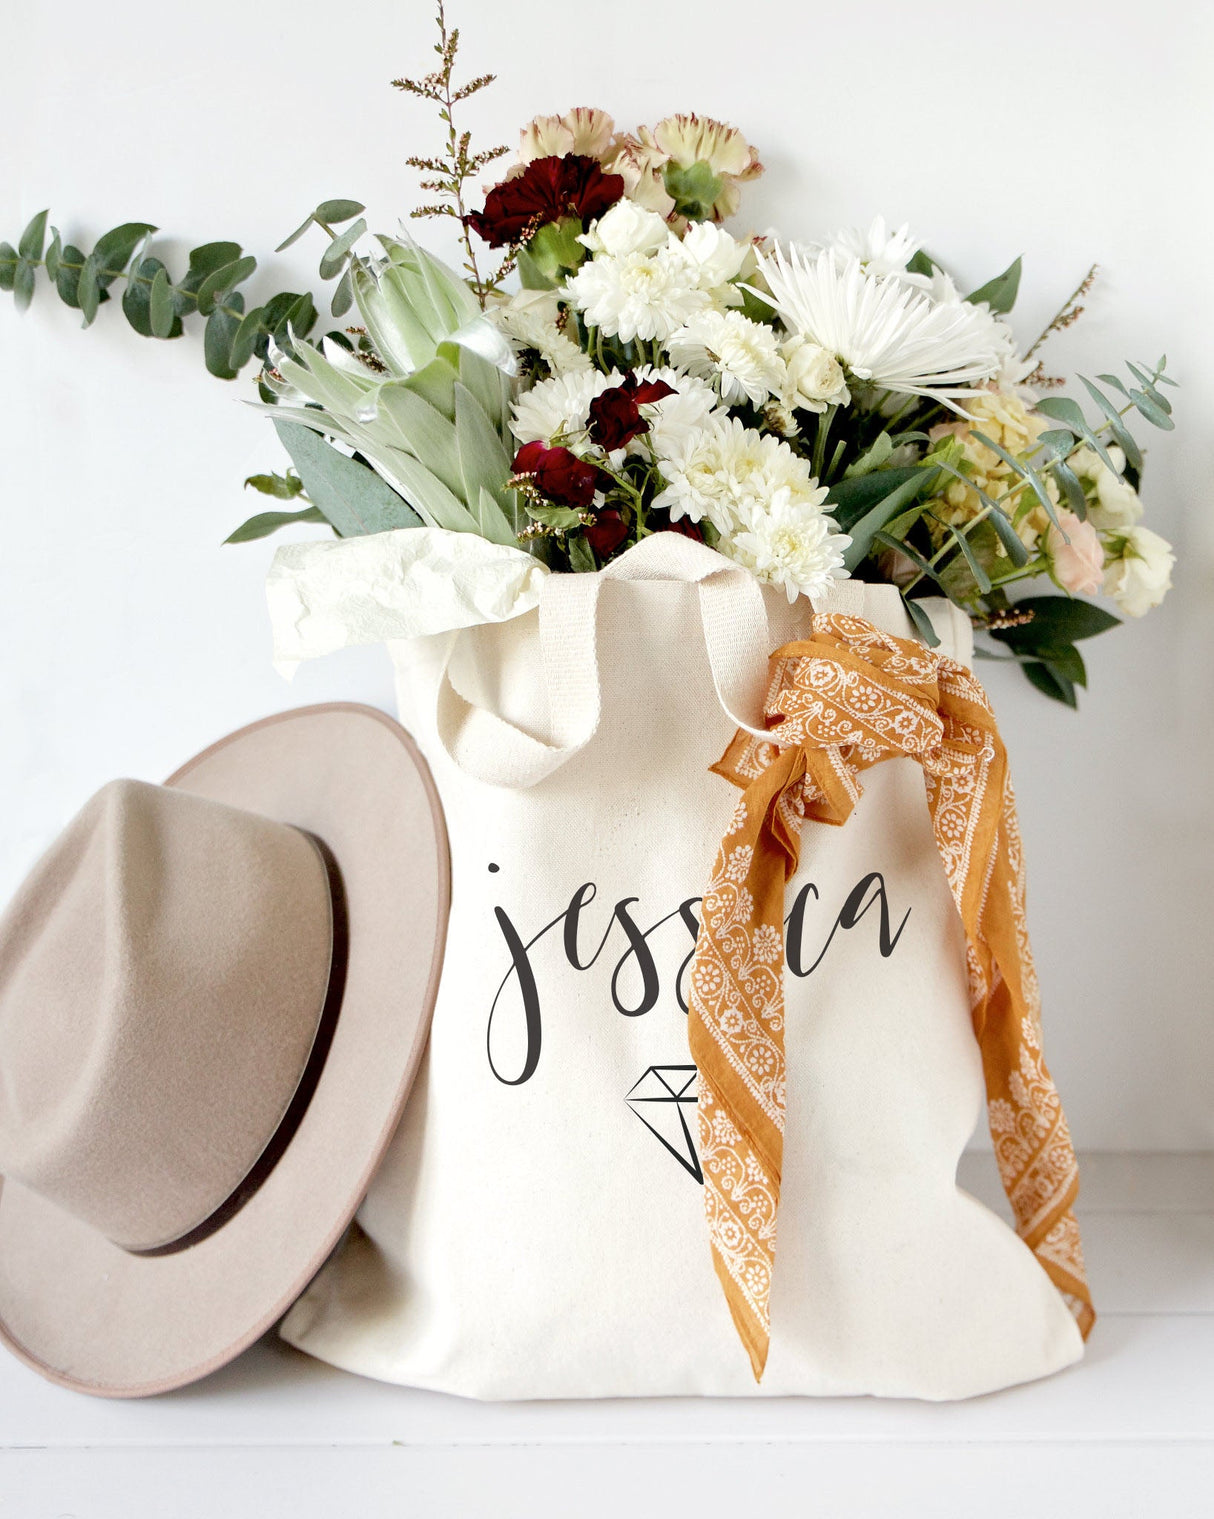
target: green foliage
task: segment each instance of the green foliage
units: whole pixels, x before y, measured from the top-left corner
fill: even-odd
[[[233,379],[252,358],[266,359],[271,342],[283,348],[310,333],[318,317],[311,294],[283,290],[262,305],[246,311],[244,295],[238,290],[257,270],[257,260],[232,241],[215,241],[192,249],[184,276],[176,282],[162,260],[146,252],[148,240],[158,229],[145,222],[125,222],[104,233],[89,252],[63,240],[57,228],[50,228],[50,243],[46,242],[48,212],[33,217],[15,246],[0,242],[0,290],[11,292],[19,309],[27,308],[35,294],[38,270],[42,268],[62,303],[81,312],[85,326],[91,325],[117,281],[124,285],[120,306],[129,326],[143,337],[170,340],[182,335],[185,321],[196,315],[205,319],[203,351],[207,371],[220,378]],[[354,203],[330,202],[340,208]]]
[[[309,499],[340,536],[348,537],[422,525],[420,517],[366,464],[347,457],[305,427],[286,421],[275,421],[275,429],[296,468]]]
[[[973,304],[986,303],[993,313],[1004,314],[1011,311],[1017,298],[1021,275],[1022,260],[1018,256],[1005,271],[967,296],[966,300]]]
[[[270,535],[282,527],[302,523],[326,524],[328,520],[317,507],[310,505],[296,512],[265,512],[250,518],[224,540],[224,544],[235,544],[257,540]]]
[[[580,265],[587,255],[587,248],[577,240],[585,228],[578,217],[565,217],[556,222],[550,222],[541,227],[526,246],[530,266],[548,286],[554,285]]]
[[[1013,626],[993,629],[991,636],[1010,651],[1032,684],[1044,694],[1073,708],[1077,705],[1076,687],[1086,687],[1086,668],[1076,643],[1099,634],[1119,625],[1119,619],[1092,603],[1066,596],[1027,597],[1011,607],[1011,614],[1028,620]]]
[[[246,478],[244,484],[246,489],[252,488],[260,493],[282,500],[292,500],[303,493],[303,483],[299,476],[292,471],[288,471],[284,476],[275,473],[254,475]]]

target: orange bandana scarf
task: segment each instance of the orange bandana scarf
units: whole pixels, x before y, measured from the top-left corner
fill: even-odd
[[[1086,1339],[1094,1320],[1073,1204],[1078,1190],[1078,1171],[1066,1121],[1042,1053],[1038,987],[1027,935],[1022,848],[1005,753],[986,694],[967,667],[907,640],[884,633],[862,618],[835,614],[815,617],[813,636],[777,650],[766,705],[769,741],[740,730],[715,770],[744,791],[705,895],[693,966],[689,1024],[690,1051],[698,1067],[700,1157],[714,1264],[757,1381],[763,1376],[770,1339],[770,1296],[782,1162],[785,1097],[784,1014],[784,895],[798,864],[803,820],[843,825],[861,794],[860,773],[886,759],[909,756],[922,765],[935,838],[965,929],[973,1021],[984,1065],[990,1126],[1001,1176],[1021,1235],[1066,1300]]]

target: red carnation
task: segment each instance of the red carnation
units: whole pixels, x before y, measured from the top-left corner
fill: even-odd
[[[537,440],[523,444],[514,458],[513,469],[515,476],[530,476],[537,490],[553,502],[583,510],[591,505],[598,485],[599,472],[596,466],[581,459],[564,447],[551,447]]]
[[[571,215],[587,222],[598,217],[624,196],[624,181],[620,175],[605,174],[597,160],[580,154],[538,158],[529,163],[522,173],[497,185],[488,194],[483,211],[467,215],[465,222],[492,246],[514,246],[528,241],[543,226]]]
[[[649,422],[640,416],[639,405],[653,403],[677,392],[664,381],[638,382],[635,373],[630,373],[621,384],[606,389],[591,401],[589,408],[589,431],[591,438],[608,452],[624,447],[634,438],[651,430]]]
[[[584,535],[591,548],[602,557],[610,555],[627,538],[628,528],[619,511],[612,508],[608,508],[599,513],[594,524],[586,527]]]
[[[704,542],[704,534],[701,527],[687,518],[681,518],[676,521],[670,522],[667,527],[659,530],[673,532],[699,542]]]

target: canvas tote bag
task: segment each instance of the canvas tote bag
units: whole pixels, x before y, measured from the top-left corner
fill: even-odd
[[[809,604],[788,602],[704,546],[666,532],[643,541],[599,574],[549,576],[537,614],[395,647],[401,717],[426,753],[446,809],[454,878],[447,955],[426,1058],[397,1136],[347,1241],[284,1321],[287,1341],[337,1366],[383,1380],[489,1399],[670,1395],[874,1394],[952,1400],[1040,1377],[1078,1360],[1083,1345],[1072,1314],[1035,1256],[1004,1223],[956,1186],[956,1165],[985,1101],[967,986],[965,938],[929,821],[921,767],[895,758],[866,772],[863,795],[845,827],[805,824],[799,870],[787,886],[787,1114],[767,1372],[756,1384],[709,1256],[686,1006],[699,903],[739,793],[711,769],[740,725],[760,732],[769,653],[809,629]],[[817,609],[856,613],[903,639],[913,634],[895,587],[843,581]],[[928,603],[945,655],[970,660],[970,629],[964,615],[944,601]]]

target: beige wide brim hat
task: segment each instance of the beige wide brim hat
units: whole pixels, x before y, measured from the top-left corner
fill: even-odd
[[[449,860],[440,804],[424,760],[399,725],[369,707],[336,703],[288,712],[244,728],[207,749],[176,772],[165,784],[293,825],[322,839],[336,860],[344,887],[349,928],[345,991],[317,1087],[287,1148],[259,1189],[217,1232],[180,1252],[149,1257],[130,1254],[78,1219],[12,1181],[0,1181],[0,1342],[50,1380],[99,1396],[134,1397],[164,1392],[198,1379],[231,1360],[280,1318],[340,1242],[395,1131],[425,1045],[442,962],[449,898]]]

